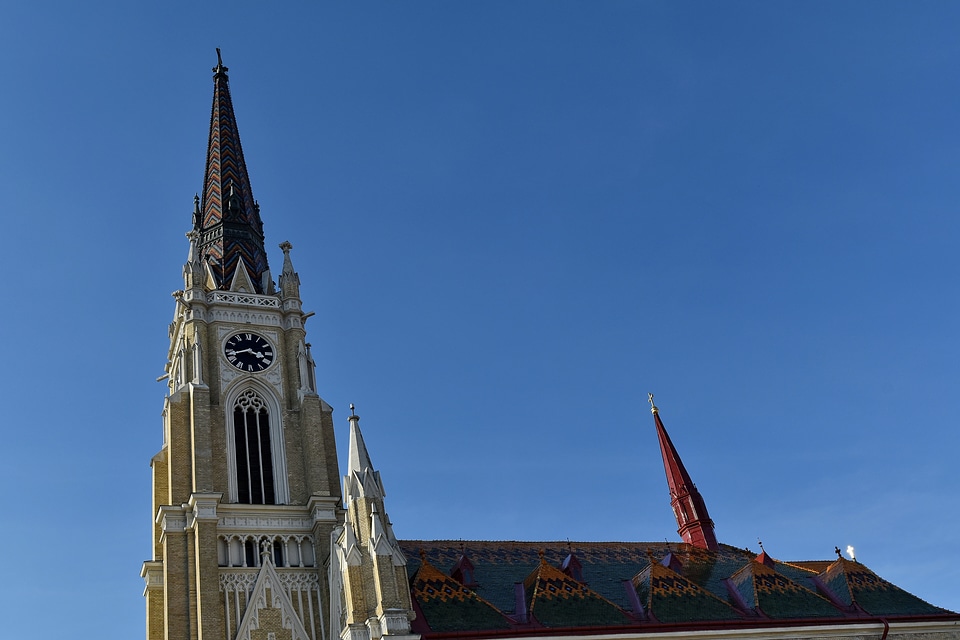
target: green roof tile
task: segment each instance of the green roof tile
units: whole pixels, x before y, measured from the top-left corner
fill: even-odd
[[[538,566],[524,581],[529,613],[541,624],[547,627],[566,627],[624,625],[634,621],[617,606],[566,574],[542,560]]]
[[[491,605],[451,577],[444,574],[428,563],[422,563],[411,583],[412,594],[419,604],[426,622],[433,631],[462,631],[480,629],[509,629],[510,625],[501,613]]]
[[[762,614],[775,619],[791,619],[841,617],[843,614],[826,599],[792,581],[766,565],[751,560],[749,564],[732,576],[731,580],[748,607],[757,608]]]
[[[869,614],[878,616],[943,614],[945,610],[934,606],[888,582],[860,563],[840,558],[836,561],[821,575],[821,579],[828,588],[846,603],[853,602]]]

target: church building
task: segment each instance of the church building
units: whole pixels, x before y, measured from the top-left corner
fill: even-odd
[[[841,557],[790,562],[718,542],[705,502],[671,441],[651,394],[652,428],[657,431],[679,542],[541,542],[398,540],[387,512],[386,494],[351,405],[343,426],[349,433],[347,469],[339,469],[333,410],[319,394],[290,242],[281,242],[282,262],[276,278],[270,268],[259,204],[253,197],[224,66],[218,53],[203,190],[195,199],[182,290],[176,292],[167,356],[162,448],[151,460],[153,489],[152,558],[144,562],[147,640],[407,640],[541,638],[663,639],[802,638],[960,639],[960,616],[926,602],[888,582],[862,564]]]

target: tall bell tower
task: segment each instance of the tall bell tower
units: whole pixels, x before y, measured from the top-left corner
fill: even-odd
[[[268,264],[259,206],[252,194],[229,91],[227,71],[218,53],[203,192],[195,199],[187,262],[183,268],[183,289],[174,293],[175,304],[165,376],[168,390],[163,409],[163,446],[151,461],[153,476],[153,558],[143,563],[148,640],[219,640],[271,638],[278,640],[325,640],[330,623],[327,571],[331,534],[341,520],[339,478],[331,409],[317,394],[313,357],[306,339],[298,276],[292,265],[290,243],[282,243],[283,265],[276,286]]]

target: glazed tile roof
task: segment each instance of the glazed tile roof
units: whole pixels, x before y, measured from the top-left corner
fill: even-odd
[[[767,617],[777,619],[818,618],[836,617],[843,614],[825,598],[810,589],[801,586],[770,567],[752,559],[746,565],[729,579],[745,606]]]
[[[676,571],[654,560],[631,581],[639,596],[641,604],[652,618],[661,622],[680,622],[688,620],[691,610],[695,610],[699,620],[737,620],[743,617],[736,609]]]
[[[845,559],[837,559],[819,578],[843,603],[857,606],[872,615],[908,615],[920,613],[934,614],[942,610],[901,589],[881,578],[865,566]]]
[[[263,293],[261,280],[268,267],[264,247],[263,227],[258,206],[254,198],[244,158],[228,83],[227,67],[222,65],[218,49],[218,63],[214,70],[214,92],[203,191],[194,222],[194,230],[199,233],[199,247],[205,259],[211,260],[218,288],[229,288],[236,272],[238,263],[243,262],[257,292]]]
[[[561,627],[619,625],[631,623],[631,618],[616,605],[598,594],[582,583],[547,563],[542,557],[539,566],[523,581],[526,606],[530,616],[545,627]]]
[[[418,613],[413,630],[426,636],[448,632],[516,630],[625,627],[640,629],[647,626],[750,626],[773,621],[850,622],[875,617],[949,617],[960,620],[960,616],[929,604],[882,579],[861,564],[847,560],[784,562],[723,544],[713,552],[682,543],[433,541],[399,541],[408,561],[407,568]],[[458,566],[470,566],[470,578],[465,585],[452,576]],[[573,569],[562,570],[565,558]]]
[[[433,630],[440,631],[461,631],[475,629],[509,629],[510,625],[504,615],[472,591],[453,578],[439,571],[428,562],[422,562],[412,580],[411,587],[412,594],[419,606],[420,613],[431,622]]]

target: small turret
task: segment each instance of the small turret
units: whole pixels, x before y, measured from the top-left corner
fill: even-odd
[[[290,256],[290,252],[294,246],[289,242],[285,241],[278,246],[283,251],[284,257],[282,271],[279,280],[279,285],[282,298],[294,298],[299,299],[300,295],[299,287],[300,283],[299,275],[294,270]]]
[[[715,551],[719,549],[714,530],[713,522],[710,518],[704,501],[685,468],[661,421],[658,408],[653,404],[653,394],[649,394],[649,400],[656,427],[671,498],[671,505],[678,523],[678,532],[685,542],[699,548]]]
[[[374,469],[359,427],[359,418],[350,404],[351,414],[347,473],[344,478],[344,505],[347,511],[344,525],[335,543],[332,572],[333,579],[345,593],[342,603],[345,608],[338,617],[345,621],[339,636],[345,640],[413,640],[419,636],[411,635],[410,622],[415,618],[406,570],[406,562],[384,507],[385,494],[379,473]],[[362,587],[370,584],[372,589]]]
[[[184,283],[184,290],[188,291],[195,288],[203,288],[206,275],[204,269],[197,244],[199,234],[195,231],[191,231],[186,234],[189,241],[189,248],[187,261],[184,265],[183,269]]]

